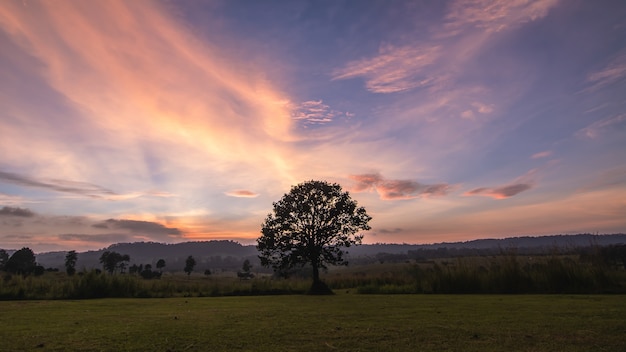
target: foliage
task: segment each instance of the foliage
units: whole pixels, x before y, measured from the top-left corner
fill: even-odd
[[[5,265],[5,270],[10,273],[22,275],[27,275],[35,272],[37,266],[35,256],[32,250],[28,247],[24,247],[14,253],[8,260]]]
[[[75,266],[78,258],[77,255],[76,251],[72,250],[66,254],[65,260],[65,264],[66,272],[69,276],[74,275],[76,271]]]
[[[309,263],[313,270],[313,287],[320,286],[319,269],[326,269],[328,265],[339,265],[346,264],[343,248],[362,243],[362,235],[353,235],[359,231],[370,229],[368,223],[371,219],[363,207],[357,207],[357,203],[350,198],[348,192],[342,192],[340,185],[319,181],[308,181],[295,186],[277,202],[273,203],[273,212],[268,215],[262,227],[262,235],[257,241],[257,248],[260,253],[261,265],[270,266],[276,271],[284,272]]]
[[[160,271],[162,272],[162,270],[166,265],[166,263],[164,259],[159,259],[156,264],[156,268]]]
[[[192,257],[194,256],[189,255],[186,260],[185,263],[184,272],[186,272],[188,276],[190,275],[194,268],[196,264],[196,260]]]
[[[123,273],[126,267],[126,263],[130,261],[129,255],[125,254],[123,255],[117,252],[113,251],[106,251],[102,253],[102,254],[99,260],[102,265],[104,270],[108,272],[109,274],[113,274],[118,268],[121,274]]]
[[[5,270],[5,266],[9,259],[9,256],[5,249],[0,249],[0,271],[4,271]]]
[[[243,262],[242,269],[243,270],[238,271],[237,274],[238,277],[245,280],[254,278],[255,275],[251,272],[252,265],[248,259],[247,259]]]

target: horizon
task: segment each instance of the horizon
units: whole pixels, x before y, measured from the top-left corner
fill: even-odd
[[[393,1],[284,1],[250,2],[211,0],[191,2],[122,1],[88,2],[65,0],[46,2],[10,0],[0,3],[0,111],[0,248],[30,248],[39,253],[64,249],[82,251],[122,242],[255,241],[271,206],[295,185],[312,179],[337,183],[373,217],[363,243],[437,243],[560,234],[626,233],[626,3],[617,0],[585,1],[538,0],[526,3],[501,0]]]
[[[374,246],[423,246],[446,245],[461,243],[467,243],[485,241],[501,241],[525,239],[536,239],[556,237],[599,236],[626,236],[626,233],[605,233],[601,234],[581,233],[576,234],[557,234],[537,236],[524,236],[506,237],[498,238],[494,237],[484,238],[479,238],[463,241],[441,242],[420,243],[390,242],[363,243],[355,246],[365,245]],[[122,245],[147,244],[168,245],[175,245],[191,243],[227,242],[231,242],[243,247],[248,246],[256,246],[256,243],[244,243],[230,239],[211,239],[209,240],[200,240],[177,242],[163,242],[145,241],[112,243],[104,247],[85,249],[81,251],[76,251],[77,253],[96,252],[110,249],[115,246]],[[62,250],[42,251],[33,251],[35,255],[60,252],[61,253],[70,251],[74,249],[66,249]],[[0,248],[1,249],[11,252],[24,248]]]

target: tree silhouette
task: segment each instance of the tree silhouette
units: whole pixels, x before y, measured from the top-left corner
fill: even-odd
[[[77,254],[75,250],[71,250],[66,254],[65,261],[66,273],[70,276],[74,275],[76,271],[75,266],[75,265],[77,261]]]
[[[166,263],[164,259],[159,259],[156,264],[156,268],[162,273],[162,269],[166,266]]]
[[[319,268],[326,269],[328,264],[335,265],[347,265],[342,248],[360,244],[363,235],[355,235],[358,231],[371,229],[368,223],[371,219],[363,207],[357,207],[356,201],[352,200],[348,192],[343,192],[339,185],[321,181],[308,181],[295,186],[277,202],[273,203],[273,212],[268,215],[262,227],[262,236],[257,239],[257,248],[260,252],[261,265],[270,266],[276,271],[283,272],[297,266],[311,265],[313,272],[313,284],[309,293],[332,293],[319,279]]]
[[[237,272],[237,276],[241,279],[250,279],[254,278],[254,274],[251,271],[252,266],[249,260],[247,259],[243,262],[242,266],[242,270]]]
[[[5,266],[9,259],[9,256],[5,249],[0,249],[0,271],[5,270]]]
[[[196,264],[196,260],[192,257],[194,256],[189,255],[186,260],[186,264],[185,265],[184,270],[187,274],[189,276],[193,270]]]
[[[11,273],[23,275],[27,275],[33,273],[37,265],[33,251],[29,247],[25,247],[15,252],[15,253],[10,257],[5,265],[5,270]]]
[[[130,261],[129,255],[125,254],[123,255],[114,251],[106,251],[102,253],[102,254],[99,260],[102,265],[104,270],[111,274],[113,274],[118,267],[122,273],[126,267],[126,263]]]

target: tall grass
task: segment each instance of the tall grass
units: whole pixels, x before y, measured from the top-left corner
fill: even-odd
[[[512,253],[506,253],[500,256],[489,258],[460,258],[450,261],[437,261],[407,265],[404,274],[396,273],[391,280],[381,283],[380,277],[370,277],[361,281],[357,291],[364,293],[499,293],[626,293],[626,271],[622,268],[613,267],[583,262],[570,256],[553,255],[542,257],[520,257]]]
[[[516,255],[512,250],[498,256],[484,257],[468,257],[421,262],[362,265],[350,268],[338,268],[327,273],[324,278],[328,286],[335,290],[355,290],[359,293],[444,293],[448,294],[473,293],[626,293],[626,270],[621,266],[602,260],[582,260],[578,255],[561,255],[555,252],[549,255],[532,257]],[[311,284],[308,276],[297,276],[290,279],[278,279],[270,277],[260,277],[250,280],[240,280],[234,277],[215,276],[209,277],[178,275],[165,275],[160,279],[146,280],[137,275],[121,274],[111,275],[93,271],[88,271],[70,277],[62,273],[48,272],[41,276],[23,276],[0,273],[0,300],[25,299],[85,299],[110,297],[127,298],[142,297],[146,298],[265,295],[305,293]]]

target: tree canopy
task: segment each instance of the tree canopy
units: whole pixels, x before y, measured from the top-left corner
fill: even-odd
[[[74,275],[76,271],[75,266],[78,258],[76,250],[72,250],[66,253],[65,262],[66,272],[69,276]]]
[[[328,265],[346,265],[343,248],[361,244],[363,235],[356,235],[357,232],[370,229],[368,223],[371,219],[363,207],[358,207],[356,201],[352,200],[348,192],[343,192],[340,185],[321,181],[308,181],[295,186],[277,202],[273,203],[273,212],[268,215],[262,226],[262,236],[256,240],[262,266],[270,266],[277,272],[289,270],[295,267],[310,264],[313,270],[313,285],[311,290],[314,294],[318,287],[325,287],[319,279],[319,268],[326,269]]]
[[[123,255],[117,252],[113,251],[106,251],[102,253],[102,254],[99,260],[103,267],[109,274],[113,274],[118,267],[122,273],[126,267],[126,263],[130,261],[129,255],[125,254]]]
[[[190,275],[194,268],[196,264],[196,260],[192,257],[194,256],[189,255],[186,260],[184,270],[187,274],[188,275]]]
[[[37,267],[36,260],[34,253],[30,248],[24,247],[14,253],[8,260],[5,265],[5,270],[8,272],[23,275],[27,275],[33,273]]]

